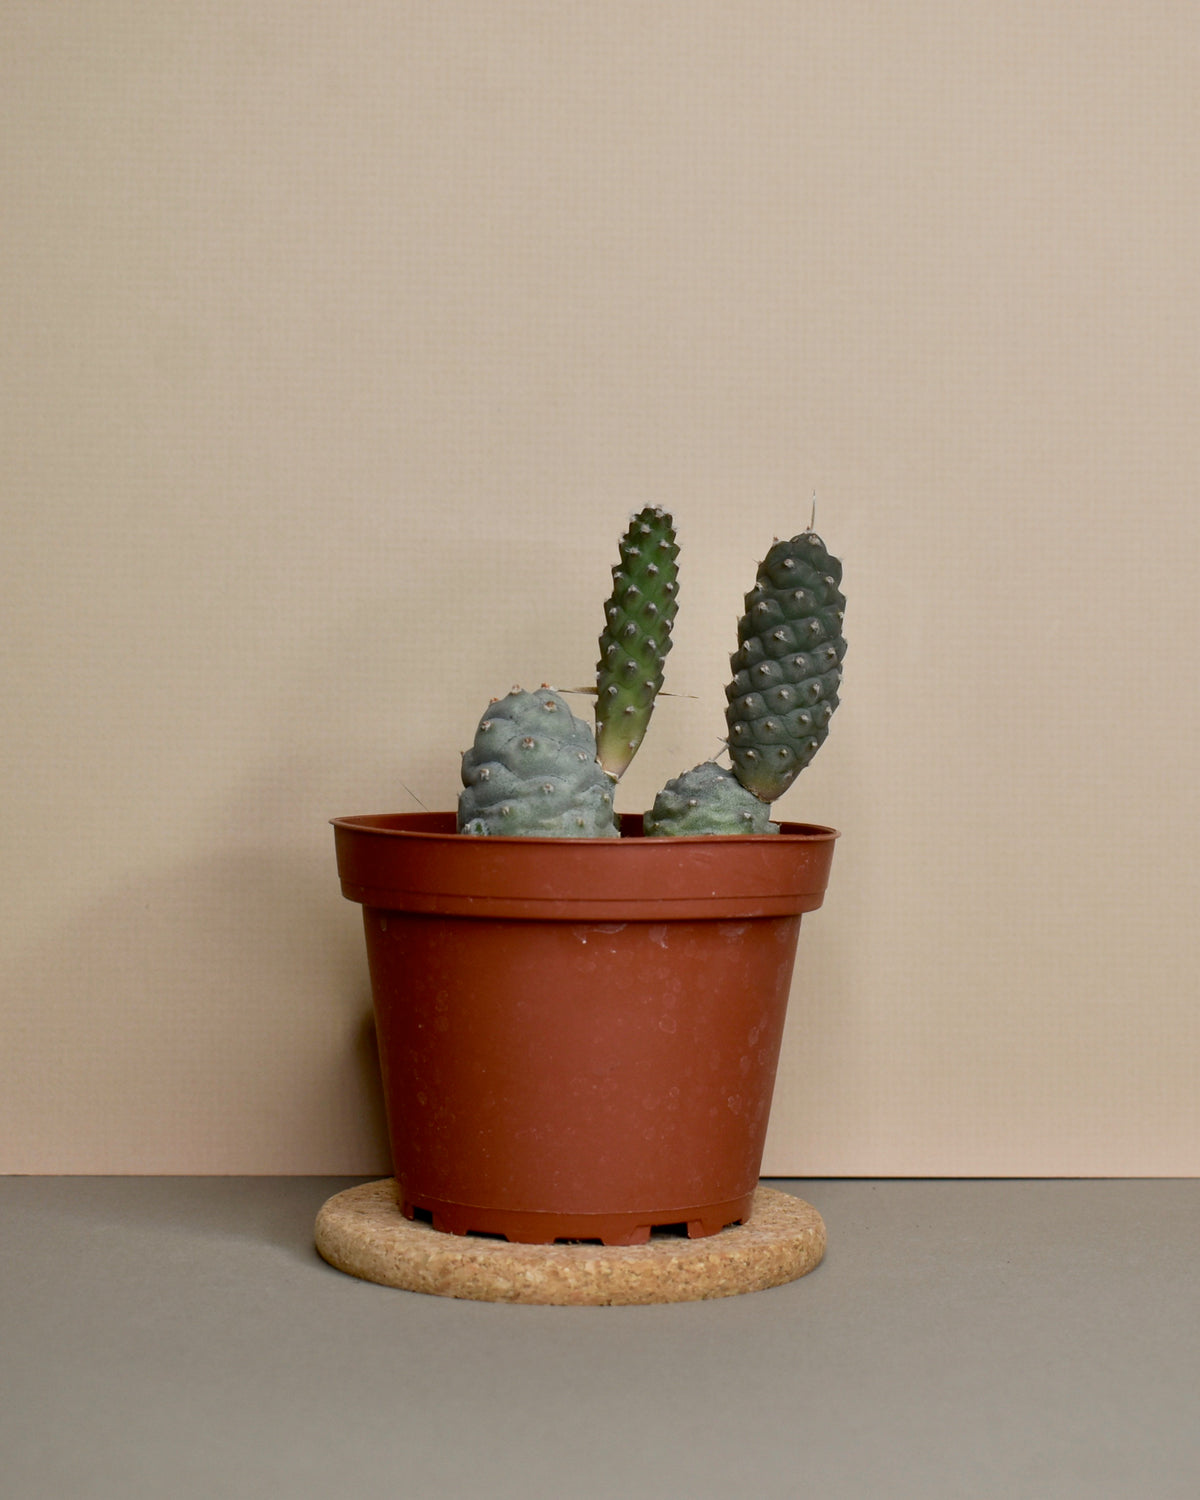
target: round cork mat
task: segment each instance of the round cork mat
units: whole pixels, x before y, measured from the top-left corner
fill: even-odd
[[[778,1286],[802,1276],[820,1264],[826,1244],[825,1226],[818,1212],[808,1202],[774,1189],[758,1187],[749,1221],[697,1240],[659,1233],[639,1247],[580,1244],[529,1245],[472,1236],[455,1236],[403,1217],[397,1205],[394,1179],[385,1179],[341,1191],[323,1206],[316,1221],[316,1248],[327,1262],[350,1275],[400,1289],[473,1300],[560,1305],[623,1305],[677,1302],[731,1296]]]

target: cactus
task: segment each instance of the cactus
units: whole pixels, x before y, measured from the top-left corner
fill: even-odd
[[[565,699],[545,684],[537,694],[516,689],[484,711],[471,748],[463,757],[457,828],[466,834],[596,838],[618,836],[612,789],[642,741],[661,683],[676,607],[678,551],[671,517],[658,507],[635,514],[623,538],[608,605],[597,674],[596,733],[572,713]],[[732,771],[708,761],[666,784],[643,821],[647,836],[775,834],[767,806],[787,789],[823,743],[838,699],[844,650],[841,566],[811,529],[785,541],[776,541],[761,564],[739,625],[726,713]]]
[[[730,658],[735,677],[726,690],[731,773],[710,762],[667,784],[644,821],[649,836],[777,831],[766,806],[786,790],[824,742],[837,699],[846,644],[841,632],[845,600],[840,590],[841,566],[811,529],[787,541],[776,541],[759,567],[756,585],[745,598],[746,613],[739,622],[737,652]]]
[[[776,541],[759,568],[755,586],[745,598],[746,612],[738,624],[739,647],[730,660],[735,676],[726,690],[730,753],[735,774],[748,790],[767,803],[784,793],[827,737],[829,722],[837,705],[845,643],[842,633],[845,599],[840,590],[841,563],[830,555],[816,532],[808,531],[786,541]]]
[[[472,748],[463,755],[462,774],[464,789],[459,796],[458,831],[469,834],[597,838],[617,836],[611,781],[595,760],[596,743],[590,725],[574,716],[565,699],[545,685],[537,692],[526,692],[515,686],[505,698],[492,701],[479,723]]]
[[[598,761],[614,782],[623,774],[644,737],[663,678],[664,661],[672,643],[670,634],[677,607],[677,545],[671,516],[660,508],[646,508],[633,517],[620,545],[620,562],[612,568],[613,592],[605,607],[606,625],[600,637],[600,659],[597,667],[596,736]]]
[[[731,771],[709,761],[669,781],[657,795],[652,809],[643,822],[645,835],[653,837],[704,834],[736,835],[778,833],[778,826],[771,822],[767,805],[744,788]]]

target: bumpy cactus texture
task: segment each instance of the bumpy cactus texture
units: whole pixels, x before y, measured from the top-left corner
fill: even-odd
[[[612,569],[613,592],[605,607],[606,625],[600,639],[596,703],[597,759],[614,781],[624,772],[644,737],[663,678],[664,661],[672,643],[670,634],[677,607],[677,545],[671,516],[660,508],[647,507],[634,517],[620,543],[620,562]]]
[[[808,531],[787,541],[776,541],[759,567],[755,588],[745,597],[746,612],[739,623],[739,648],[730,660],[735,674],[727,690],[728,743],[735,773],[744,787],[767,803],[784,793],[827,738],[829,722],[838,703],[842,659],[847,647],[842,633],[845,599],[839,588],[843,569],[814,531]]]
[[[489,705],[478,726],[473,746],[463,757],[457,825],[460,833],[491,836],[596,837],[619,836],[613,813],[612,782],[595,760],[596,746],[590,725],[574,716],[564,698],[545,685],[535,693],[516,689]]]
[[[710,761],[700,765],[667,783],[657,796],[651,811],[644,819],[644,831],[647,836],[765,834],[779,833],[778,826],[770,821],[768,805],[744,788],[732,772]]]

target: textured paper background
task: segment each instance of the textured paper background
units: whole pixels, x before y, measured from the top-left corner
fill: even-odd
[[[357,910],[339,898],[328,816],[453,804],[458,758],[485,700],[515,682],[587,683],[615,539],[632,507],[658,501],[676,512],[683,548],[680,624],[664,703],[622,793],[628,808],[717,748],[732,622],[770,538],[802,529],[816,488],[819,530],[845,561],[849,647],[844,698],[828,743],[781,811],[843,828],[826,908],[806,921],[766,1170],[803,1174],[1192,1174],[1200,1170],[1197,866],[1198,218],[1200,31],[1190,4],[754,3],[123,3],[0,9],[4,434],[2,1055],[0,1170],[27,1172],[375,1172],[385,1167]]]

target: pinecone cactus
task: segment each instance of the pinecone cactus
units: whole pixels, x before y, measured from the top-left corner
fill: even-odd
[[[647,507],[634,517],[620,543],[620,561],[612,570],[613,592],[605,607],[606,625],[600,637],[600,658],[597,669],[596,732],[597,758],[613,782],[624,772],[644,737],[663,678],[664,659],[672,644],[671,631],[677,608],[677,545],[671,516],[659,507]]]
[[[732,772],[710,761],[669,781],[657,795],[653,807],[644,819],[644,833],[649,837],[702,835],[778,834],[778,826],[771,821],[768,806],[741,785]]]
[[[479,723],[473,746],[463,756],[457,827],[462,834],[597,838],[619,836],[613,810],[612,782],[595,760],[596,744],[590,725],[574,716],[565,699],[545,685],[535,693],[515,687],[505,698],[492,701]]]
[[[842,568],[815,532],[808,531],[787,541],[776,541],[759,567],[757,582],[745,599],[746,613],[738,623],[739,648],[730,659],[735,675],[727,690],[728,743],[735,773],[744,787],[766,803],[781,795],[811,760],[827,736],[829,722],[836,707],[846,643],[842,633],[845,599],[840,590]]]

